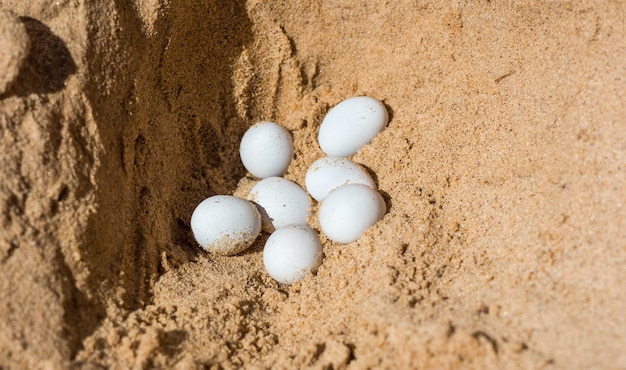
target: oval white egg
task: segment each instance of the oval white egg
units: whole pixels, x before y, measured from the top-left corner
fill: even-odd
[[[378,133],[384,129],[388,122],[388,114],[384,104],[374,98],[362,96],[347,99],[338,104],[329,111],[323,120],[319,130],[318,139],[321,149],[329,156],[344,157],[348,157],[355,154],[362,146],[370,142]]]
[[[217,195],[203,200],[195,209],[191,218],[191,227],[194,237],[201,247],[207,251],[223,255],[233,255],[241,252],[251,245],[261,231],[261,217],[255,205],[246,200],[226,195]]]
[[[374,189],[376,188],[375,183],[367,172],[359,166],[346,158],[336,157],[324,157],[314,162],[309,168],[306,174],[305,183],[307,189],[309,193],[315,200],[320,201],[324,199],[331,191],[343,185],[355,183],[366,185]]]
[[[359,184],[348,184],[331,191],[322,203],[319,209],[319,220],[322,231],[331,239],[340,243],[350,243],[356,241],[361,235],[364,232],[384,216],[386,210],[386,206],[384,200],[378,192],[367,185]]]
[[[297,184],[289,180],[279,177],[271,177],[262,180],[253,187],[248,195],[247,199],[254,202],[260,207],[263,229],[268,232],[272,232],[281,227],[294,224],[307,224],[307,218],[310,213],[310,202],[306,191]]]
[[[263,252],[263,259],[266,270],[272,278],[283,284],[291,284],[305,277],[309,272],[320,264],[322,257],[322,247],[316,232],[306,225],[292,225],[278,229],[270,235],[265,245]]]
[[[290,133],[284,128],[273,122],[260,122],[250,127],[243,136],[240,145],[240,157],[246,170],[256,177],[262,179],[274,176],[281,176],[286,172],[294,154],[293,141]]]

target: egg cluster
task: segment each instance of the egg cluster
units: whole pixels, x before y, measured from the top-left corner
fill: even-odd
[[[271,234],[267,240],[263,252],[263,259],[266,270],[277,281],[284,284],[291,284],[301,279],[321,263],[322,249],[318,234],[308,224],[311,206],[309,195],[320,204],[318,215],[321,229],[328,238],[340,243],[351,243],[384,216],[386,207],[370,175],[360,166],[348,159],[364,145],[370,142],[388,124],[388,115],[385,106],[374,98],[360,96],[345,100],[331,109],[321,124],[318,138],[320,146],[327,156],[315,161],[307,171],[305,179],[306,191],[296,183],[281,177],[285,174],[294,154],[293,140],[289,132],[274,122],[261,122],[250,127],[241,140],[240,151],[241,160],[248,172],[261,180],[250,190],[246,199],[223,195],[213,196],[200,203],[192,213],[191,227],[195,238],[202,248],[210,252],[226,255],[233,255],[241,252],[253,244],[261,230]]]

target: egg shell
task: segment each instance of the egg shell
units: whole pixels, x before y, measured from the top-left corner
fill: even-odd
[[[370,227],[383,217],[386,211],[386,206],[384,200],[378,192],[367,185],[359,184],[348,184],[331,191],[322,203],[319,209],[319,220],[322,231],[332,240],[341,243],[350,243],[355,241]]]
[[[343,157],[348,157],[354,155],[364,145],[370,142],[378,133],[384,129],[388,122],[388,114],[384,104],[374,98],[362,96],[347,99],[338,104],[329,111],[323,120],[319,130],[318,139],[321,148],[328,156]]]
[[[255,240],[261,230],[261,217],[255,205],[248,201],[243,199],[225,195],[217,195],[203,200],[195,209],[191,218],[191,227],[194,237],[201,247],[207,251],[223,255],[233,255],[241,252],[248,248]]]
[[[259,206],[262,219],[262,223],[263,229],[267,232],[272,232],[276,229],[289,225],[296,224],[307,224],[307,218],[310,214],[310,201],[306,191],[294,182],[280,177],[271,177],[262,180],[253,187],[248,195],[247,199],[254,202]]]
[[[262,179],[274,176],[281,176],[286,172],[294,153],[293,140],[291,134],[284,128],[273,122],[260,122],[250,127],[243,136],[240,145],[240,157],[244,166],[249,173],[258,178]]]
[[[322,256],[322,247],[317,233],[306,225],[291,225],[278,229],[272,233],[266,242],[263,252],[263,261],[267,272],[278,282],[284,284],[291,284],[304,278],[309,272],[318,267],[321,262]]]
[[[314,162],[309,168],[306,174],[305,181],[306,188],[311,196],[317,201],[321,201],[333,190],[343,185],[354,183],[359,183],[375,189],[376,185],[369,174],[357,164],[345,158],[337,157],[324,157]]]

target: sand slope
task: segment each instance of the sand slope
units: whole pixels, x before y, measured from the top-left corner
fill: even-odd
[[[0,8],[14,12],[30,38],[30,52],[14,82],[0,98],[0,267],[0,367],[13,368],[441,368],[626,368],[626,167],[626,7],[619,2],[396,2],[345,0],[331,2],[191,1],[0,1]],[[354,244],[340,245],[323,238],[325,258],[317,273],[290,287],[278,285],[262,269],[263,236],[250,250],[232,258],[202,253],[189,232],[189,218],[196,203],[213,194],[244,195],[253,182],[237,158],[241,134],[257,120],[273,120],[291,130],[297,153],[286,177],[303,185],[307,166],[322,156],[315,137],[325,112],[340,101],[359,94],[381,99],[390,110],[390,125],[352,159],[371,170],[389,208],[385,217]],[[1,35],[0,44],[19,46],[13,36]]]

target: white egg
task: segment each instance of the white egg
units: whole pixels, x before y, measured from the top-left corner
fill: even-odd
[[[323,120],[320,128],[318,138],[321,149],[329,156],[344,157],[348,157],[355,154],[362,146],[370,142],[378,133],[384,129],[388,122],[388,114],[384,104],[373,98],[364,96],[360,96],[347,99],[338,104],[329,111]]]
[[[307,189],[309,193],[315,200],[320,201],[324,199],[331,191],[343,185],[354,183],[358,183],[363,184],[375,189],[376,185],[368,173],[355,163],[345,158],[335,157],[324,157],[314,162],[309,168],[306,174],[305,183]]]
[[[282,284],[291,284],[301,279],[320,264],[322,257],[322,247],[316,232],[306,225],[292,225],[278,229],[270,235],[265,245],[263,252],[263,259],[265,267],[270,276]]]
[[[366,185],[360,184],[348,184],[331,191],[321,204],[319,211],[319,220],[322,231],[331,239],[340,243],[350,243],[356,241],[369,227],[373,225],[384,216],[386,209],[385,201],[377,191]]]
[[[306,191],[297,184],[289,180],[279,177],[271,177],[262,180],[255,185],[251,190],[247,198],[255,203],[260,207],[263,229],[268,232],[272,232],[281,227],[294,224],[307,224],[307,218],[310,214],[310,202]]]
[[[293,141],[290,133],[284,128],[273,122],[261,122],[252,126],[247,130],[242,139],[240,145],[240,157],[245,168],[255,177],[262,179],[274,176],[281,176],[286,172],[294,154]]]
[[[195,209],[191,218],[191,228],[195,238],[202,248],[210,252],[225,255],[233,255],[241,252],[251,245],[261,231],[261,217],[255,205],[246,200],[226,195],[217,195],[204,200]]]

